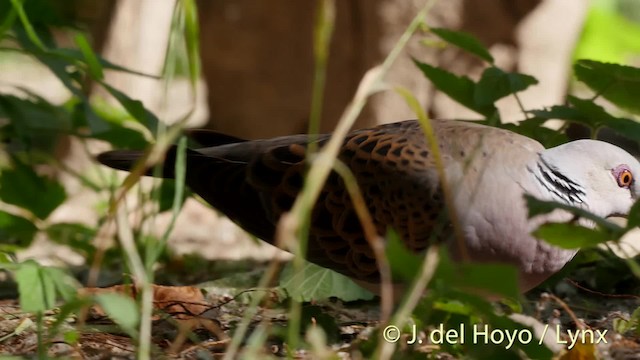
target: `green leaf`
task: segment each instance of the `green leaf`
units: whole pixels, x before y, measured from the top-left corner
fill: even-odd
[[[467,304],[461,302],[456,300],[443,299],[445,300],[436,300],[433,305],[433,309],[444,311],[448,313],[458,314],[463,315],[471,315],[473,312],[473,308]]]
[[[5,117],[9,118],[9,123],[4,129],[7,133],[7,141],[11,143],[14,149],[17,147],[19,149],[23,148],[28,151],[36,149],[46,152],[51,152],[58,140],[58,136],[62,133],[68,133],[71,129],[71,118],[69,113],[62,107],[53,105],[42,98],[25,89],[21,89],[29,96],[25,99],[10,95],[0,95],[0,112]]]
[[[156,132],[159,121],[157,117],[151,112],[145,108],[141,101],[132,99],[122,92],[101,81],[102,86],[124,107],[131,116],[154,133]]]
[[[496,67],[488,67],[483,73],[480,80],[475,87],[474,96],[474,103],[480,106],[487,106],[504,97],[524,90],[530,86],[539,83],[534,77],[528,75],[516,73],[507,73]]]
[[[23,1],[17,0],[11,0],[13,7],[17,13],[18,17],[20,20],[31,42],[36,45],[39,49],[44,50],[45,46],[36,33],[23,7]]]
[[[538,238],[542,239],[551,244],[566,249],[577,249],[587,247],[595,246],[608,241],[612,239],[611,234],[602,230],[592,229],[569,223],[548,223],[542,225],[536,230],[532,234]]]
[[[11,253],[7,252],[4,252],[0,251],[0,269],[5,269],[15,264],[15,262],[14,258]]]
[[[589,60],[579,60],[574,66],[574,72],[579,81],[583,82],[598,94],[620,107],[636,114],[640,114],[640,104],[636,94],[640,93],[640,69],[638,68],[616,64],[603,63]]]
[[[6,14],[0,21],[0,38],[4,38],[6,32],[10,30],[13,26],[17,17],[17,13],[13,7],[9,8],[11,9],[6,9],[0,8],[0,14]],[[5,2],[5,6],[9,6]]]
[[[289,293],[291,297],[299,301],[307,301],[326,299],[332,297],[336,297],[344,301],[369,300],[373,299],[374,295],[368,291],[358,286],[349,278],[343,275],[328,269],[307,262],[301,271],[294,273],[292,264],[287,264],[284,269],[280,277],[280,287],[284,289]]]
[[[158,199],[159,207],[158,211],[161,212],[172,210],[176,199],[175,195],[177,190],[176,185],[176,181],[169,179],[163,179],[159,189],[159,195]],[[183,205],[189,193],[184,193],[178,200],[178,209]],[[187,189],[183,187],[182,191],[186,191]]]
[[[630,210],[627,219],[627,224],[626,229],[629,230],[640,226],[640,201],[636,201]]]
[[[96,230],[79,223],[57,223],[47,227],[46,232],[49,239],[59,244],[68,246],[77,251],[79,250],[84,252],[87,257],[92,257],[96,250],[92,242],[96,235]]]
[[[537,199],[529,195],[524,195],[529,212],[528,216],[531,218],[535,216],[549,213],[557,209],[565,210],[579,217],[592,221],[597,225],[604,229],[615,239],[625,233],[625,229],[618,225],[594,214],[584,209],[557,202],[553,201],[545,201]]]
[[[434,85],[438,89],[462,105],[487,117],[491,117],[497,110],[493,104],[483,105],[477,104],[475,100],[475,90],[476,84],[469,78],[465,76],[460,77],[454,74],[428,64],[414,60],[415,64]]]
[[[386,237],[386,242],[385,253],[388,259],[392,274],[393,281],[397,282],[401,280],[412,281],[421,270],[421,266],[423,259],[423,257],[411,252],[404,244],[397,233],[395,231],[389,230]]]
[[[487,49],[479,40],[468,33],[441,28],[431,28],[430,31],[435,34],[443,40],[447,42],[471,53],[490,63],[494,63],[494,59]]]
[[[542,125],[548,120],[539,117],[535,117],[520,122],[517,124],[509,123],[501,124],[501,127],[539,141],[546,148],[551,148],[568,142],[569,140],[566,134],[557,131],[549,128]]]
[[[75,126],[78,127],[89,125],[91,132],[90,136],[93,138],[103,140],[112,144],[115,148],[142,149],[146,148],[148,142],[141,132],[126,126],[126,121],[132,119],[124,110],[120,114],[111,107],[99,103],[94,107],[85,102],[81,102],[74,106],[73,115]]]
[[[17,216],[0,210],[0,248],[3,248],[9,245],[15,246],[19,248],[26,248],[30,245],[38,229],[32,222],[22,217]]]
[[[136,302],[131,297],[116,293],[104,293],[96,296],[96,301],[103,309],[108,316],[126,332],[131,335],[135,334],[140,320],[140,316]]]
[[[459,264],[459,277],[460,281],[459,286],[466,288],[478,289],[482,291],[487,291],[492,294],[502,295],[511,298],[516,298],[519,296],[518,277],[518,272],[515,266],[502,264],[463,264]]]
[[[96,55],[89,44],[86,38],[82,33],[78,33],[75,37],[75,42],[81,52],[88,67],[89,72],[92,78],[98,80],[102,80],[104,76],[102,67]]]
[[[36,216],[41,219],[46,219],[50,214],[54,210],[66,200],[66,191],[60,183],[37,174],[31,168],[14,158],[14,162],[15,168],[5,170],[0,173],[0,197],[4,202],[28,209]]]
[[[537,118],[545,120],[557,119],[568,120],[580,123],[592,128],[593,124],[591,120],[581,112],[573,107],[561,105],[557,105],[549,108],[537,110],[531,110],[527,112],[534,115]]]
[[[49,282],[53,284],[56,292],[64,301],[69,301],[75,298],[77,294],[77,290],[80,286],[76,279],[71,276],[67,273],[64,270],[52,267],[42,267],[41,270],[45,279]]]
[[[599,106],[591,100],[578,98],[573,96],[568,96],[568,101],[571,106],[554,106],[546,110],[535,110],[530,112],[540,119],[559,119],[566,120],[584,125],[592,129],[592,131],[597,131],[604,127],[608,128],[621,135],[635,141],[640,141],[640,123],[630,119],[624,118],[616,117],[606,112],[603,107]]]
[[[504,296],[510,298],[517,298],[519,294],[517,269],[511,265],[499,264],[469,263],[455,262],[442,255],[440,264],[434,277],[439,283],[445,282],[448,288],[454,288],[468,292],[477,293],[478,295],[488,293],[494,295]]]
[[[149,78],[154,79],[160,79],[160,77],[153,75],[148,74],[130,69],[124,67],[113,63],[103,58],[95,56],[99,65],[102,69],[113,70]],[[83,54],[84,53],[77,49],[63,48],[49,50],[49,54],[59,57],[68,61],[84,62],[85,58]]]
[[[200,76],[200,71],[199,38],[200,40],[199,31],[199,23],[196,4],[195,0],[183,1],[185,19],[184,26],[184,33],[189,69],[189,76],[193,88],[195,89],[196,84]]]
[[[604,126],[610,127],[615,124],[616,120],[624,120],[615,117],[605,111],[603,107],[588,99],[583,99],[568,95],[567,100],[577,112],[578,116],[574,121],[581,122],[586,125],[590,125],[594,130]],[[632,123],[634,123],[632,120],[624,119]]]
[[[39,265],[33,261],[26,261],[19,266],[15,273],[15,278],[18,285],[18,289],[20,296],[20,306],[23,311],[37,313],[53,308],[55,303],[55,286],[53,282],[49,281],[45,273]]]
[[[71,93],[80,98],[84,98],[85,96],[80,85],[83,80],[79,73],[72,72],[70,65],[75,65],[67,59],[62,58],[51,51],[47,51],[35,45],[29,38],[29,36],[24,29],[14,27],[14,32],[19,45],[27,52],[32,55],[44,65],[48,67],[54,74]],[[47,44],[51,46],[56,44]]]

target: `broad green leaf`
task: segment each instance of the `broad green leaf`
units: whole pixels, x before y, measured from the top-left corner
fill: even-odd
[[[518,124],[508,123],[502,124],[501,127],[537,140],[546,148],[554,147],[569,141],[567,135],[565,134],[549,128],[542,125],[548,120],[541,118],[535,117],[519,122]]]
[[[331,270],[307,262],[302,270],[297,273],[293,273],[293,267],[290,263],[285,267],[280,277],[280,287],[284,289],[289,293],[291,297],[299,301],[307,301],[326,299],[332,297],[336,297],[344,301],[369,300],[373,298],[373,294],[355,284],[350,278]]]
[[[431,28],[430,31],[445,41],[471,53],[490,63],[494,63],[494,59],[485,46],[477,39],[468,33],[441,28]]]
[[[557,119],[574,121],[575,122],[582,123],[592,128],[594,123],[578,110],[572,107],[563,105],[557,105],[545,109],[533,110],[528,111],[528,113],[533,114],[537,118],[545,120]]]
[[[88,227],[85,225],[78,223],[55,223],[46,228],[46,232],[49,239],[59,244],[66,245],[77,251],[83,251],[86,256],[91,257],[95,252],[95,247],[92,242],[96,235],[96,229]]]
[[[569,103],[580,115],[579,119],[591,124],[592,127],[596,129],[603,126],[611,126],[612,124],[617,118],[608,113],[604,108],[591,100],[578,98],[573,96],[568,96],[567,99]],[[631,122],[634,121],[626,119]]]
[[[74,298],[77,294],[77,290],[80,286],[76,279],[69,275],[64,270],[53,267],[42,267],[41,271],[48,282],[54,284],[56,293],[58,295],[65,301],[69,301]]]
[[[476,84],[469,78],[465,76],[459,76],[439,68],[414,60],[415,64],[434,85],[438,89],[462,105],[487,117],[493,116],[498,111],[493,104],[483,105],[477,104],[474,97]]]
[[[67,132],[71,130],[71,118],[69,113],[62,107],[53,105],[42,98],[28,91],[29,98],[25,99],[11,95],[0,95],[0,112],[10,119],[10,123],[13,127],[17,136],[24,138],[33,138],[46,135],[53,137],[63,132]]]
[[[565,210],[579,217],[592,221],[597,225],[604,229],[614,238],[621,236],[625,231],[625,229],[618,225],[594,214],[584,209],[561,203],[553,201],[545,201],[537,199],[529,195],[524,195],[529,212],[528,216],[531,218],[535,216],[549,213],[557,209]]]
[[[442,311],[463,315],[470,315],[473,313],[473,309],[468,305],[457,300],[450,300],[447,299],[443,300],[438,300],[433,303],[433,308]]]
[[[573,96],[568,96],[568,101],[571,107],[565,106],[555,106],[547,110],[537,110],[530,112],[537,117],[545,119],[559,119],[566,120],[582,124],[596,131],[604,127],[608,128],[621,135],[635,141],[640,141],[640,123],[633,120],[614,116],[606,112],[604,108],[590,100],[578,98]]]
[[[108,130],[98,133],[92,134],[91,138],[103,140],[112,144],[114,148],[119,148],[134,149],[141,150],[147,148],[148,142],[146,138],[139,132],[133,129],[127,128],[128,127],[114,125]]]
[[[409,282],[413,280],[420,271],[423,259],[424,258],[412,252],[404,245],[396,232],[390,230],[387,233],[386,239],[387,239],[385,251],[393,277],[393,281],[396,282],[402,280]]]
[[[101,81],[102,86],[124,107],[131,116],[154,133],[156,132],[159,121],[155,115],[145,108],[141,101],[132,99],[122,92]]]
[[[126,121],[135,121],[124,111],[119,112],[104,104],[98,103],[94,107],[85,102],[75,104],[73,112],[74,123],[76,127],[89,126],[91,130],[90,137],[106,141],[112,144],[115,148],[142,149],[146,148],[148,142],[141,132],[126,126]]]
[[[46,219],[66,198],[66,194],[65,190],[61,184],[55,181],[35,173],[33,169],[14,158],[14,169],[4,169],[0,174],[0,197],[4,202],[18,206],[27,209],[40,219]]]
[[[43,271],[43,268],[33,261],[26,261],[21,264],[15,272],[15,278],[18,285],[18,289],[20,298],[20,306],[23,311],[36,313],[45,311],[54,307],[56,296],[54,283],[50,281]]]
[[[488,293],[494,295],[499,295],[511,298],[516,298],[519,296],[518,283],[518,273],[514,266],[502,264],[486,264],[455,262],[445,257],[441,257],[441,263],[434,278],[440,283],[445,282],[448,288],[454,288],[463,291],[477,291],[477,295]]]
[[[516,93],[524,90],[530,86],[539,83],[534,77],[528,75],[516,73],[507,73],[496,67],[488,67],[483,73],[480,80],[476,85],[474,91],[474,102],[479,106],[488,106],[492,104],[496,101],[508,95]]]
[[[175,181],[172,179],[163,179],[161,184],[159,188],[159,194],[157,198],[159,206],[158,212],[162,212],[167,211],[172,209],[173,207],[175,195],[176,187]]]
[[[636,95],[640,92],[640,69],[638,68],[616,64],[604,63],[588,60],[579,60],[574,66],[574,72],[579,81],[583,82],[598,94],[620,107],[640,115],[640,103]]]
[[[496,294],[505,296],[509,298],[516,298],[519,296],[518,277],[518,271],[514,266],[502,264],[460,264],[457,270],[459,272],[460,286],[467,288],[479,289],[481,291],[487,291],[492,294]]]
[[[532,234],[538,238],[542,239],[551,244],[566,249],[577,249],[587,247],[595,246],[608,241],[612,239],[611,234],[602,230],[592,229],[569,223],[548,223],[542,225],[536,230]]]
[[[0,248],[3,248],[9,245],[19,248],[27,248],[31,243],[38,229],[32,222],[22,217],[17,216],[0,210]]]
[[[136,302],[128,296],[116,293],[104,293],[96,296],[96,301],[103,309],[108,316],[126,332],[131,335],[136,333],[136,328],[138,325],[140,320],[140,316]]]

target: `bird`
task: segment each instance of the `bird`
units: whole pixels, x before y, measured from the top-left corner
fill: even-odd
[[[558,271],[573,258],[578,250],[560,248],[536,238],[532,233],[542,222],[571,220],[570,214],[556,211],[541,217],[529,218],[524,195],[583,208],[603,218],[626,215],[640,193],[640,184],[635,180],[640,173],[639,161],[621,148],[598,140],[576,140],[546,150],[538,141],[505,129],[457,120],[430,120],[455,212],[446,212],[447,203],[436,165],[435,155],[418,120],[408,120],[349,131],[342,142],[337,159],[349,168],[356,180],[377,232],[383,236],[390,229],[396,231],[406,248],[416,253],[423,253],[433,243],[445,244],[454,259],[462,261],[462,251],[456,244],[456,234],[450,215],[455,216],[469,261],[511,264],[517,268],[519,289],[525,292],[535,287]],[[188,133],[202,146],[186,150],[186,183],[190,189],[249,233],[274,245],[276,228],[279,218],[290,209],[302,187],[308,166],[307,152],[312,141],[320,148],[329,141],[330,135],[291,135],[259,140],[245,140],[213,131],[193,130]],[[370,289],[379,289],[380,274],[374,253],[367,241],[343,179],[332,171],[312,209],[306,257],[308,261],[343,274]],[[130,171],[143,156],[143,151],[113,150],[97,155],[98,162],[115,169]],[[165,178],[174,178],[175,147],[167,152],[161,171],[156,173]]]

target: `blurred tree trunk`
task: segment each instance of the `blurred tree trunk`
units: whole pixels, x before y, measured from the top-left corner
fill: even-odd
[[[210,115],[209,127],[248,138],[265,137],[306,131],[310,104],[313,68],[312,43],[315,1],[272,0],[259,2],[248,0],[200,0],[201,47],[204,75],[209,88],[208,100]],[[561,101],[564,94],[571,51],[579,32],[586,5],[580,0],[553,1],[529,0],[450,0],[438,2],[429,15],[428,25],[465,30],[473,34],[491,48],[501,66],[529,73],[541,79],[541,85],[532,96],[524,95],[530,108]],[[391,0],[336,0],[337,15],[329,62],[323,114],[322,131],[331,131],[352,96],[363,74],[371,67],[381,62],[400,36],[423,2]],[[415,37],[387,77],[388,84],[408,87],[434,116],[474,118],[479,116],[462,108],[442,94],[434,94],[432,86],[422,77],[411,61],[411,57],[443,66],[460,74],[479,76],[483,63],[453,48],[443,52],[420,45]],[[357,127],[415,117],[396,93],[387,92],[375,96],[358,120]],[[521,118],[520,110],[513,101],[507,100],[500,106],[507,119]],[[542,21],[534,22],[524,34],[518,31],[522,21],[535,10]]]
[[[307,131],[313,74],[312,34],[316,1],[275,0],[199,0],[203,76],[209,90],[207,100],[210,128],[249,138],[266,137]],[[561,102],[565,93],[572,50],[580,30],[587,5],[583,0],[449,0],[438,2],[427,18],[429,26],[459,29],[472,33],[490,48],[500,66],[534,75],[541,83],[520,95],[527,108],[534,108]],[[322,131],[332,130],[353,95],[362,76],[367,70],[383,61],[423,2],[416,0],[340,0],[336,2],[337,16],[330,54],[323,112]],[[105,57],[119,64],[148,72],[158,68],[164,54],[160,42],[166,38],[166,23],[153,7],[157,4],[144,1],[118,0],[118,10],[114,18],[108,40],[101,40],[104,26],[94,26],[94,37],[98,43],[107,43]],[[479,60],[453,48],[443,51],[422,45],[416,35],[385,80],[392,86],[400,85],[411,90],[432,116],[444,118],[478,118],[477,114],[461,107],[443,94],[434,93],[433,88],[412,64],[411,57],[444,67],[459,74],[478,77],[484,65]],[[395,92],[388,91],[374,96],[358,120],[356,127],[416,117]],[[126,81],[115,78],[117,85],[152,108],[151,102],[158,94],[145,78],[127,77]],[[515,120],[523,117],[515,101],[508,97],[498,104],[504,119]],[[102,8],[112,8],[115,0],[101,0]]]
[[[201,30],[201,51],[204,74],[209,90],[210,127],[215,129],[253,138],[303,132],[307,129],[313,77],[312,35],[316,1],[273,0],[269,1],[233,0],[208,1],[200,0],[199,7]],[[332,129],[354,94],[361,77],[368,69],[382,61],[415,13],[417,1],[375,0],[336,0],[337,13],[333,39],[331,44],[321,130],[328,131]],[[385,109],[389,95],[380,95],[376,102],[367,108],[356,126],[370,125],[382,121],[400,120],[397,116],[413,117],[404,106]],[[406,56],[398,65],[410,69],[410,73],[396,70],[389,78],[409,81],[414,89],[426,86],[426,81],[416,74],[415,69]],[[439,7],[455,18],[457,0],[452,0]],[[426,56],[427,52],[414,42],[411,47],[419,57]],[[445,26],[453,21],[438,21],[440,25]],[[387,114],[398,112],[396,117],[388,119]]]

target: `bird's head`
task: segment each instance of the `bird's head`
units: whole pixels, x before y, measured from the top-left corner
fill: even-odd
[[[637,159],[624,150],[616,146],[605,142],[594,140],[577,140],[543,151],[540,155],[542,162],[548,170],[543,172],[547,181],[554,184],[558,190],[566,189],[569,194],[573,193],[575,199],[579,199],[588,210],[602,217],[627,215],[632,205],[640,196],[640,164]]]

